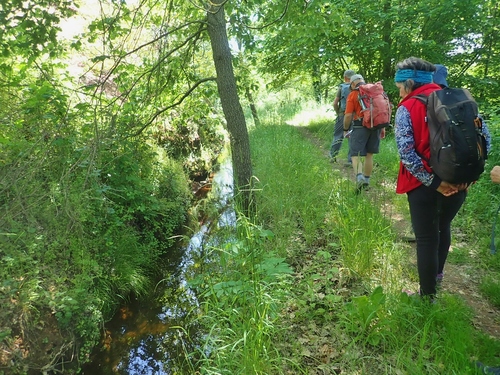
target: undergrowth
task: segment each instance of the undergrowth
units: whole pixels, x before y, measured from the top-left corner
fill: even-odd
[[[405,199],[393,193],[398,164],[391,133],[384,141],[372,181],[373,187],[369,195],[354,195],[354,184],[332,167],[320,148],[305,137],[298,125],[305,125],[322,140],[324,149],[329,147],[333,121],[317,117],[305,124],[267,123],[251,131],[252,160],[258,181],[256,194],[258,211],[255,217],[238,221],[235,231],[204,255],[206,269],[191,283],[202,295],[198,321],[207,328],[205,343],[191,359],[194,367],[204,374],[400,374],[477,374],[476,360],[495,365],[499,362],[500,342],[475,329],[471,323],[473,312],[459,296],[443,293],[436,304],[400,293],[403,287],[416,288],[418,280],[410,247],[399,240],[390,223],[395,215],[408,216]],[[481,288],[487,297],[498,291],[498,262],[485,250],[462,254],[470,263],[487,268]],[[479,216],[476,221],[462,217],[474,215],[474,207],[468,204],[456,220],[458,230],[464,231],[469,241],[484,242],[480,237],[488,235]],[[473,189],[490,189],[485,182],[479,182]],[[482,199],[471,190],[471,202]]]
[[[111,318],[117,306],[133,294],[139,296],[147,294],[155,275],[159,273],[159,259],[166,254],[173,243],[172,237],[185,224],[191,197],[187,178],[180,163],[166,157],[160,148],[148,144],[142,139],[115,139],[116,135],[97,125],[91,131],[83,124],[91,116],[83,110],[77,116],[71,111],[65,112],[69,99],[61,91],[41,84],[25,94],[24,110],[29,129],[23,119],[23,112],[16,114],[5,128],[8,140],[2,143],[2,156],[0,160],[0,322],[0,366],[8,367],[11,374],[23,374],[28,366],[37,371],[51,371],[67,358],[76,358],[84,363],[100,337],[103,322]],[[44,121],[35,122],[39,114]],[[60,331],[60,335],[51,334],[53,330]],[[39,103],[53,103],[43,106]]]

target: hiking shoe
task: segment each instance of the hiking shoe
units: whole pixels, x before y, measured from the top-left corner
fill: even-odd
[[[422,296],[420,290],[416,291],[418,292],[414,292],[412,291],[407,289],[403,289],[402,292],[403,293],[405,294],[409,297],[419,297],[430,302],[431,304],[435,304],[436,302],[435,296],[429,295]]]
[[[356,187],[356,194],[360,194],[363,191],[369,190],[369,183],[364,180],[361,180],[357,182]]]
[[[413,296],[418,294],[419,296],[420,292],[417,293],[407,289],[403,289],[402,292],[403,293],[409,296]]]
[[[486,366],[480,362],[476,362],[477,367],[481,370],[481,373],[489,375],[500,375],[500,367],[492,367]]]
[[[405,242],[412,243],[416,242],[416,238],[415,235],[410,234],[408,235],[403,235],[401,238],[402,241]]]
[[[441,288],[444,276],[444,273],[439,273],[438,275],[437,273],[436,280],[436,288]]]
[[[363,189],[363,187],[364,181],[361,180],[356,183],[356,194],[360,194]]]

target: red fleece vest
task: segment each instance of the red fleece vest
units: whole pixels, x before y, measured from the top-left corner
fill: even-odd
[[[422,156],[429,160],[430,158],[429,132],[427,124],[425,121],[426,113],[426,106],[417,99],[411,97],[420,94],[428,95],[432,92],[441,89],[438,85],[431,83],[418,88],[405,97],[398,106],[403,106],[409,111],[411,119],[414,136],[415,147],[417,154]],[[400,161],[400,167],[397,181],[396,192],[400,194],[406,193],[422,185],[422,182],[412,175]],[[432,174],[432,170],[427,161],[422,159],[425,169]]]

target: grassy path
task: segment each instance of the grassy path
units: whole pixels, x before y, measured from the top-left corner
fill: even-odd
[[[498,311],[486,303],[479,292],[479,267],[495,276],[497,259],[470,255],[471,239],[482,238],[475,228],[465,232],[454,232],[454,247],[447,270],[446,287],[434,305],[400,292],[403,288],[416,290],[418,285],[413,244],[402,240],[409,228],[406,197],[393,193],[398,164],[393,139],[384,140],[384,151],[377,155],[371,190],[356,195],[351,170],[340,163],[333,164],[328,161],[328,149],[331,138],[331,122],[318,122],[309,126],[263,125],[251,131],[251,145],[256,185],[257,214],[253,222],[240,222],[238,241],[230,248],[217,249],[218,257],[214,265],[221,264],[223,269],[214,268],[204,280],[208,283],[203,304],[203,325],[215,333],[206,337],[211,356],[205,357],[201,373],[256,374],[430,375],[478,375],[476,361],[499,367]],[[469,228],[463,220],[473,215],[457,218],[457,228]],[[477,205],[477,198],[472,194],[468,200]],[[484,241],[473,244],[484,249]],[[225,371],[209,372],[216,368]]]
[[[500,340],[500,310],[487,301],[479,291],[480,276],[475,271],[473,266],[466,263],[459,264],[455,264],[448,262],[445,269],[446,281],[443,285],[443,291],[459,296],[474,310],[474,318],[473,323],[476,328],[483,331],[495,339]],[[391,211],[390,217],[395,231],[400,239],[406,237],[411,224],[407,217],[393,207],[389,210],[382,205],[381,210]],[[306,127],[299,126],[300,133],[316,146],[321,149],[324,157],[329,159],[329,151],[322,139],[318,137]],[[347,160],[340,160],[335,163],[332,163],[332,167],[340,172],[344,177],[349,179],[354,182],[353,170],[345,164]],[[462,242],[459,247],[465,248],[469,248],[474,245]],[[408,243],[414,251],[415,249],[415,242]],[[452,247],[450,250],[453,254],[454,241],[452,241]],[[416,258],[412,262],[416,265]],[[455,232],[454,238],[457,237]]]

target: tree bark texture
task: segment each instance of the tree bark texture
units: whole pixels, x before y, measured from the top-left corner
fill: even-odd
[[[249,87],[247,86],[245,90],[247,100],[249,101],[249,104],[253,119],[254,119],[254,123],[256,127],[259,126],[260,126],[260,121],[253,97],[252,93]]]
[[[217,77],[217,85],[222,107],[227,124],[230,140],[231,154],[233,166],[233,177],[235,189],[235,196],[245,214],[249,213],[252,200],[252,191],[251,187],[252,171],[249,137],[243,110],[238,96],[237,87],[232,64],[232,58],[226,28],[225,14],[224,10],[223,3],[218,3],[210,2],[207,9],[208,33],[210,38],[213,56]]]

